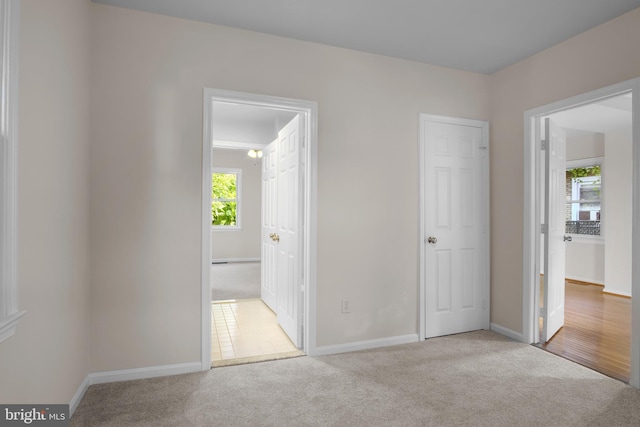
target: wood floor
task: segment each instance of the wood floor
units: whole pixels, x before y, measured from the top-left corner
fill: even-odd
[[[602,286],[576,282],[567,280],[565,296],[565,324],[552,339],[541,347],[548,351],[612,377],[628,383],[630,378],[631,305],[632,299],[602,293]]]

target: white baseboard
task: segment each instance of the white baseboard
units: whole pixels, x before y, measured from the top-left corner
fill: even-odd
[[[89,387],[90,386],[89,381],[89,374],[84,379],[77,391],[71,400],[69,407],[69,416],[71,417],[74,413],[81,401]]]
[[[74,413],[90,385],[115,382],[142,379],[198,372],[202,371],[202,366],[201,362],[179,364],[140,368],[92,373],[88,374],[73,397],[70,403],[70,417]]]
[[[202,371],[202,366],[201,362],[188,363],[150,367],[93,373],[88,374],[90,385],[97,384],[141,379],[182,374]]]
[[[582,282],[590,283],[604,286],[604,282],[592,279],[593,278],[588,278],[577,276],[568,275],[564,278],[571,280]]]
[[[261,258],[257,257],[259,258],[227,258],[213,259],[211,260],[212,264],[215,263],[231,263],[252,262],[260,262]]]
[[[609,288],[605,287],[604,287],[602,291],[604,293],[610,294],[613,295],[627,297],[631,298],[632,296],[632,294],[628,292],[613,290]]]
[[[419,341],[417,334],[409,334],[411,335],[397,336],[371,340],[354,342],[342,344],[316,347],[310,356],[319,356],[335,354],[376,348],[396,345],[417,342]]]
[[[522,342],[526,342],[522,333],[514,331],[499,325],[491,323],[490,329],[495,332],[517,341]]]

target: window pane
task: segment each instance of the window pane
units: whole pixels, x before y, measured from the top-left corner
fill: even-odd
[[[233,226],[237,224],[236,210],[237,208],[236,197],[236,187],[237,175],[230,173],[212,173],[212,225],[221,226]],[[233,201],[228,201],[230,199]]]
[[[212,225],[223,226],[235,226],[237,223],[237,202],[228,202],[212,201]]]
[[[236,174],[226,173],[212,173],[212,199],[236,199],[237,197],[236,186],[237,178]]]
[[[575,213],[572,215],[567,215],[565,231],[568,234],[595,235],[600,235],[600,213],[599,204],[597,204],[597,210],[593,210],[585,209],[589,204],[575,202],[573,203],[568,203],[566,211]]]
[[[580,185],[580,200],[600,200],[600,185]]]

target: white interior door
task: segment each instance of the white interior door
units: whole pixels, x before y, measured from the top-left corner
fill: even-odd
[[[263,149],[262,168],[262,183],[261,222],[261,298],[275,313],[277,309],[276,305],[277,291],[277,241],[272,238],[277,232],[277,147],[278,141],[277,139]]]
[[[565,243],[566,167],[566,135],[551,119],[545,118],[545,141],[547,141],[547,148],[545,152],[545,187],[546,203],[544,203],[544,222],[546,229],[544,237],[544,256],[543,260],[544,270],[544,293],[543,306],[541,311],[543,320],[542,339],[546,343],[564,325],[565,281]]]
[[[424,171],[424,235],[425,324],[425,338],[488,328],[488,238],[487,213],[488,193],[484,169],[488,167],[487,154],[487,143],[483,127],[435,121],[423,118],[421,137]]]
[[[301,180],[300,141],[301,120],[299,114],[285,126],[278,134],[277,160],[277,194],[277,258],[277,317],[280,325],[297,347],[301,346],[300,305],[302,278],[300,268],[300,249],[299,240],[301,227],[300,186]]]

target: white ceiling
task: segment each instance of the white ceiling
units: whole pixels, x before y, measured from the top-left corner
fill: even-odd
[[[559,126],[568,131],[568,135],[573,130],[601,133],[632,126],[632,100],[631,93],[609,98],[582,106],[556,113],[549,117],[559,125]]]
[[[276,35],[464,70],[488,74],[492,73],[640,6],[640,0],[302,0],[92,0],[96,2]]]
[[[222,102],[214,102],[212,110],[212,133],[213,139],[217,145],[231,142],[240,144],[232,144],[246,149],[248,145],[256,148],[266,145],[276,139],[279,130],[295,117],[296,113],[289,111],[285,111],[264,107]]]

